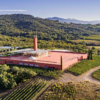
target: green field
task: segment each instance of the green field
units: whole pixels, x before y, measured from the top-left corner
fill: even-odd
[[[77,43],[81,44],[79,43],[85,43],[86,45],[95,46],[100,46],[100,41],[94,40],[86,40],[80,39],[82,40],[79,39],[77,40],[72,40],[73,42],[79,44]]]
[[[100,69],[94,72],[93,71],[93,75],[92,73],[93,77],[99,80],[100,80]]]
[[[95,47],[95,49],[100,49],[100,46],[86,46],[90,48]]]
[[[83,42],[87,43],[91,42],[98,43],[100,42],[100,41],[94,40],[87,40],[80,39],[76,40],[72,40],[73,42],[77,42],[77,43],[85,41]]]
[[[46,82],[44,79],[44,81],[40,79],[36,78],[37,79],[33,80],[26,85],[16,89],[7,96],[4,98],[2,99],[5,100],[30,100],[30,99],[34,100],[36,97],[39,91],[40,92],[41,92],[43,88],[47,87],[49,85],[47,80]]]
[[[86,40],[95,40],[100,41],[100,35],[92,35],[90,36],[84,36],[82,37]]]
[[[75,74],[80,75],[92,68],[99,66],[100,66],[100,56],[95,56],[97,55],[93,56],[93,60],[83,60],[80,62],[69,68],[68,71],[69,71]]]
[[[73,42],[78,43],[84,42],[86,45],[90,45],[93,46],[91,45],[96,46],[94,45],[98,46],[99,45],[100,47],[100,35],[92,35],[90,36],[83,36],[83,39],[72,40]]]

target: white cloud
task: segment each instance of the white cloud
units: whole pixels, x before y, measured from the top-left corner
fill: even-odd
[[[26,10],[0,10],[1,11],[28,11]]]

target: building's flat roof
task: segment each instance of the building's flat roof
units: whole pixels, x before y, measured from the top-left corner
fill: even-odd
[[[73,51],[62,49],[55,49],[51,51],[62,51],[67,52],[71,52]]]
[[[36,59],[36,62],[40,63],[56,64],[59,65],[61,64],[61,55],[63,59],[63,64],[68,62],[74,59],[82,56],[83,55],[85,54],[83,53],[84,54],[80,53],[67,52],[63,52],[57,51],[59,52],[53,51],[51,51],[48,56],[43,57],[39,58]],[[0,59],[4,59],[13,60],[24,61],[31,62],[35,62],[34,60],[28,58],[31,58],[29,57],[23,56],[19,56],[17,57],[0,57]]]
[[[26,49],[22,49],[14,51],[12,52],[22,53],[26,53],[37,54],[35,53],[40,54],[47,52],[49,51],[47,50],[46,50],[42,49],[44,50],[40,49],[36,50],[36,51],[33,49],[28,48]]]

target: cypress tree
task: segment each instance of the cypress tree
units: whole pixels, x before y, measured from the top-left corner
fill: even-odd
[[[99,57],[99,52],[100,52],[98,49],[97,54]]]
[[[61,71],[63,69],[63,65],[62,56],[61,57]]]
[[[91,55],[90,57],[91,61],[93,59],[92,54],[92,48],[90,54]]]
[[[90,50],[89,48],[88,53],[88,60],[92,60],[93,58],[93,54],[91,53],[93,53],[92,49]]]
[[[90,58],[90,49],[88,49],[88,61]]]

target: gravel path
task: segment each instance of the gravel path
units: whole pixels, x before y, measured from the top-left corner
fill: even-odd
[[[69,72],[65,72],[59,79],[55,80],[53,80],[54,83],[59,82],[64,82],[62,83],[67,82],[73,81],[74,82],[86,81],[90,81],[91,82],[100,84],[100,81],[95,79],[92,77],[92,73],[97,70],[100,69],[100,66],[98,67],[93,68],[86,72],[81,75],[77,76],[76,76]]]

